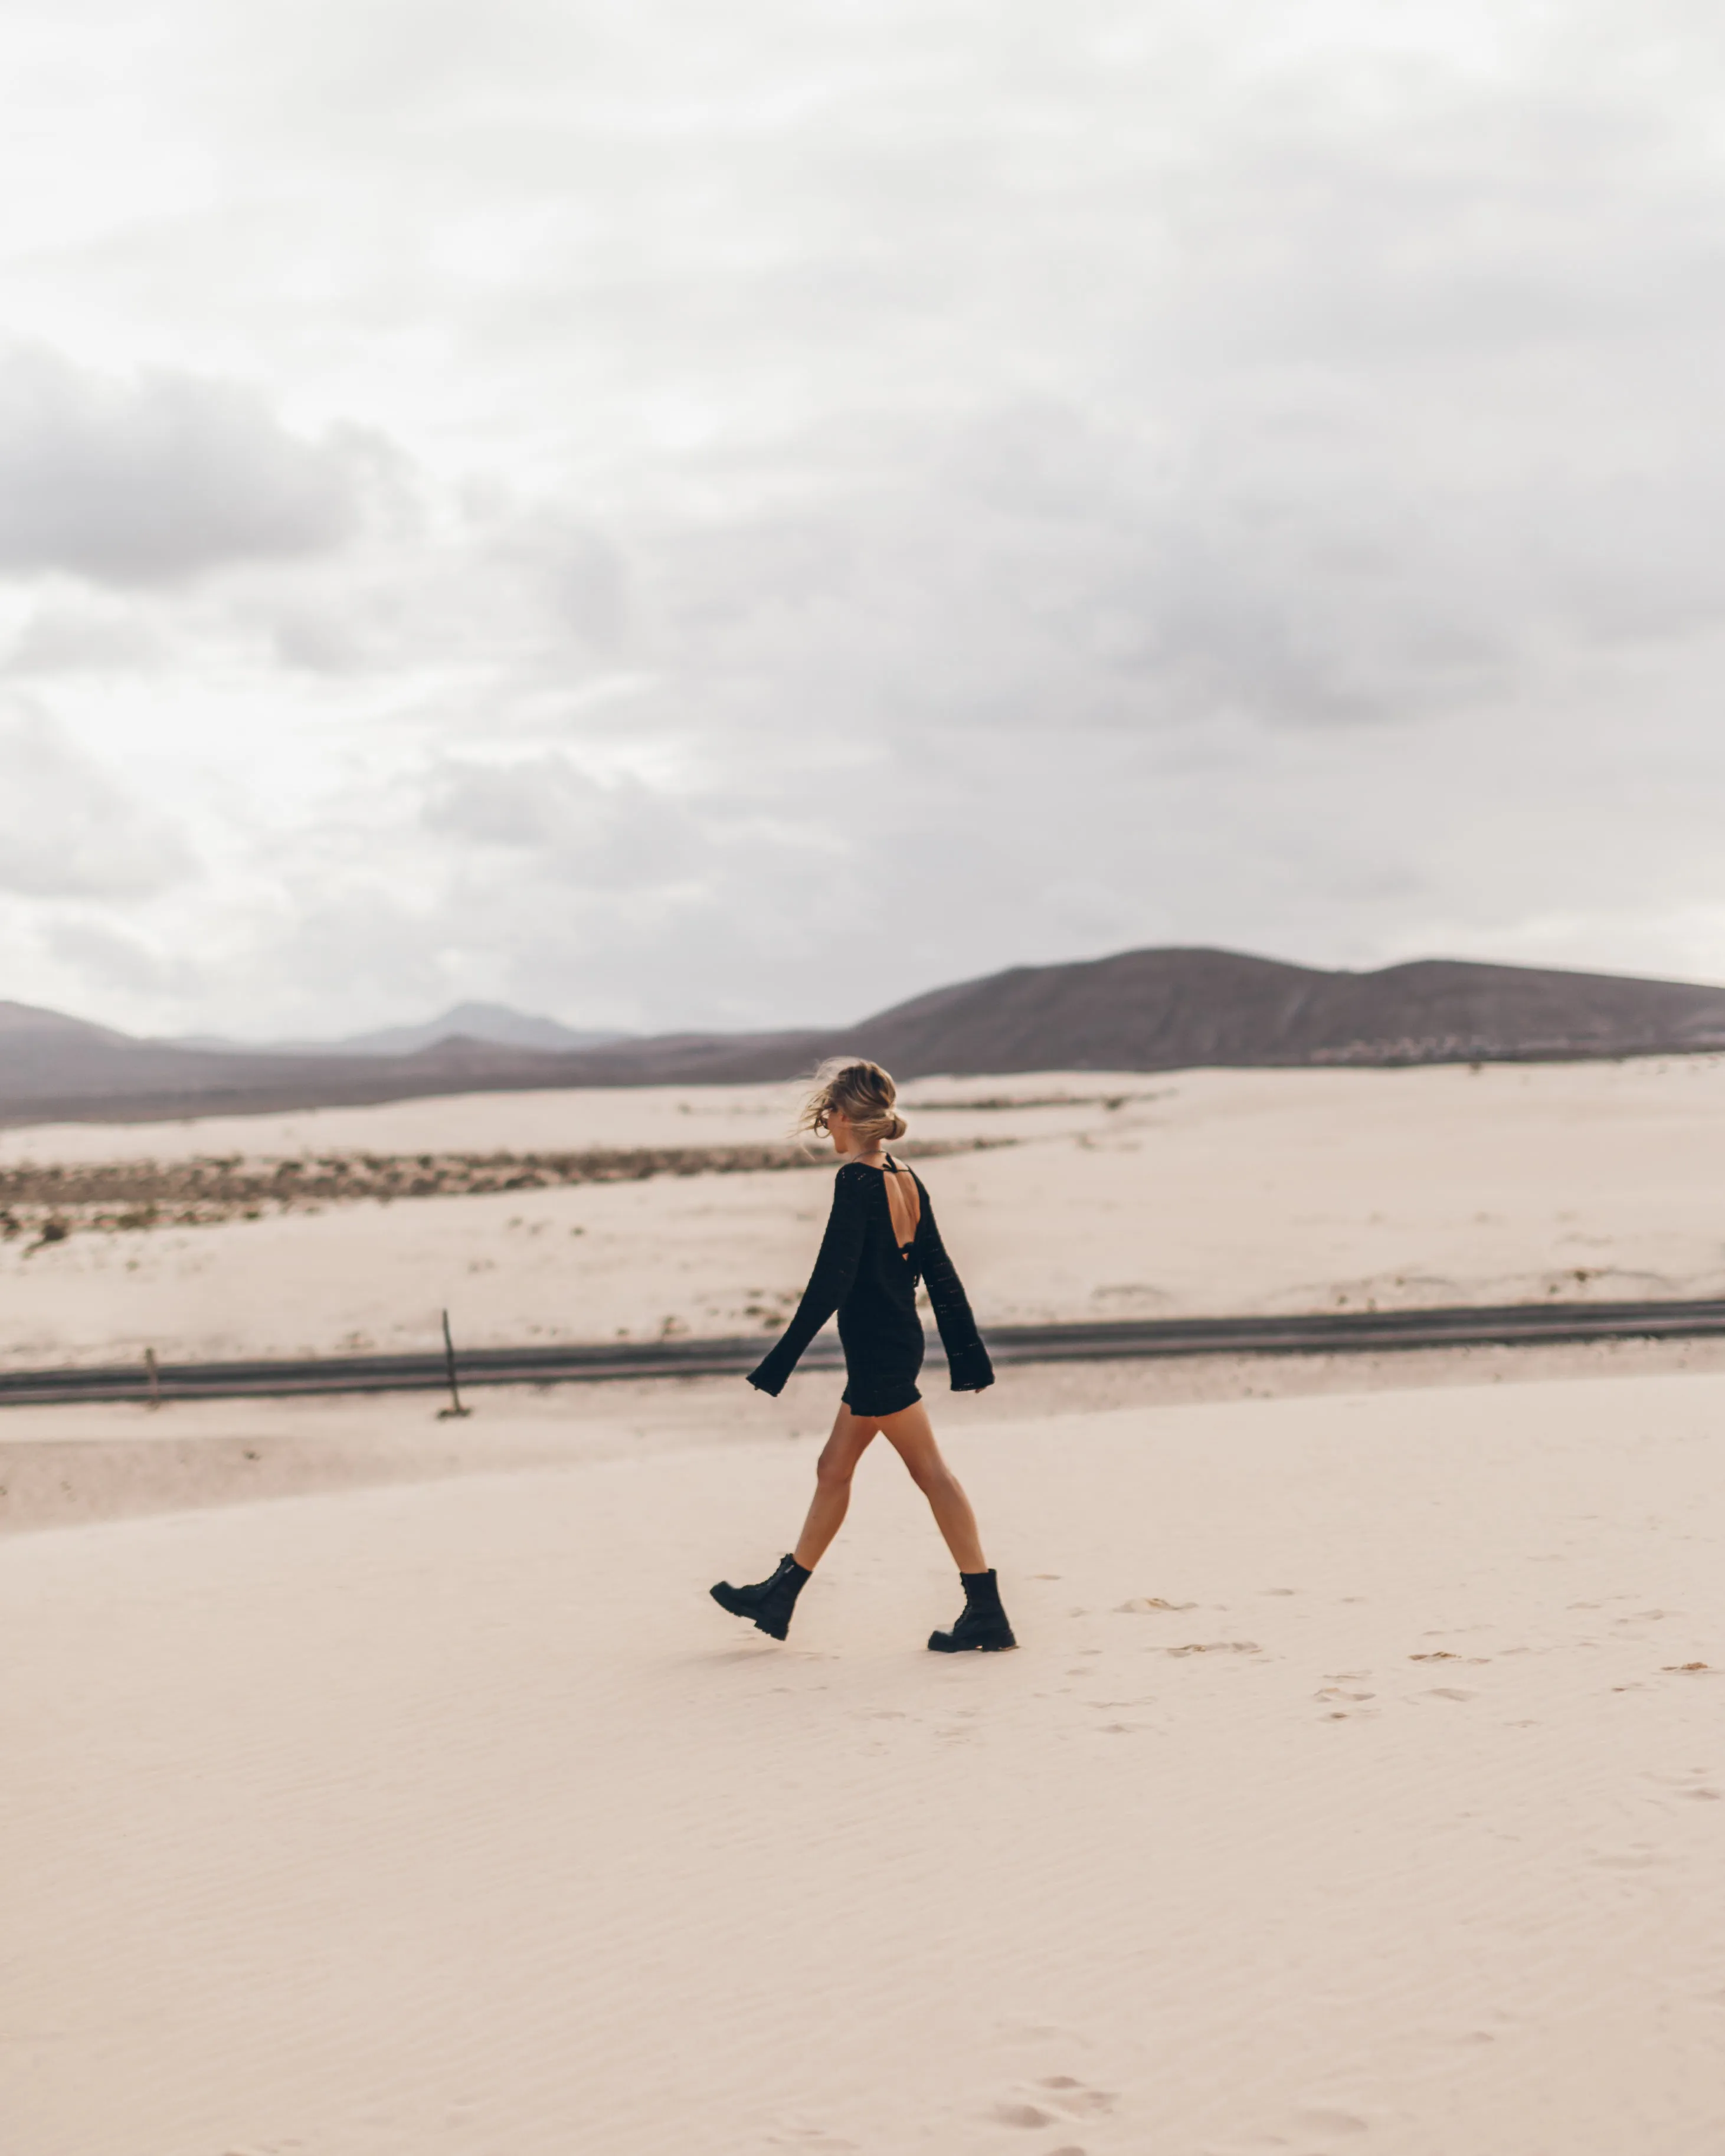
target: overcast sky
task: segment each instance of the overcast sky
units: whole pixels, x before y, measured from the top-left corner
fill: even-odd
[[[1328,965],[1453,954],[1725,978],[1725,14],[1698,0],[13,0],[0,31],[0,993],[144,1030],[302,1034],[413,1018],[472,995],[623,1029],[845,1019],[947,980],[1147,943],[1217,943]]]

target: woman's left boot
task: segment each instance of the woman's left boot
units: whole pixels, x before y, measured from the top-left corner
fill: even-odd
[[[786,1638],[798,1596],[812,1573],[796,1562],[793,1554],[786,1554],[773,1574],[763,1582],[739,1588],[723,1581],[711,1588],[711,1597],[730,1613],[751,1620],[761,1630],[780,1641]]]
[[[996,1573],[992,1569],[980,1573],[959,1574],[966,1597],[965,1608],[950,1632],[934,1631],[927,1643],[930,1650],[947,1654],[969,1650],[997,1651],[1015,1648],[1017,1643],[1001,1604]]]

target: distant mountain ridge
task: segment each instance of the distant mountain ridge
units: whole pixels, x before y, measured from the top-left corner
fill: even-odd
[[[191,1036],[177,1039],[167,1045],[227,1053],[392,1056],[414,1055],[448,1040],[465,1040],[551,1051],[578,1051],[613,1043],[626,1037],[616,1030],[573,1029],[545,1016],[521,1012],[504,1004],[469,1000],[454,1005],[439,1017],[414,1024],[400,1024],[348,1036],[319,1040],[288,1040],[250,1043],[216,1036]]]
[[[1364,973],[1321,970],[1214,949],[1149,949],[1065,964],[1018,968],[930,992],[850,1025],[754,1034],[659,1035],[573,1050],[454,1036],[404,1053],[377,1045],[248,1050],[141,1040],[54,1012],[0,1002],[0,1118],[13,1122],[264,1112],[468,1091],[783,1080],[835,1053],[871,1055],[903,1080],[938,1073],[982,1076],[1041,1070],[1159,1070],[1196,1067],[1301,1067],[1604,1057],[1725,1050],[1725,987],[1451,961],[1423,960]]]

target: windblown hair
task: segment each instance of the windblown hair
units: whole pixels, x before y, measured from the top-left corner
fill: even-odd
[[[848,1116],[856,1137],[865,1150],[902,1137],[908,1126],[895,1109],[896,1086],[890,1074],[873,1062],[839,1057],[824,1061],[814,1074],[812,1086],[793,1127],[798,1133],[824,1132],[828,1114],[835,1110]]]

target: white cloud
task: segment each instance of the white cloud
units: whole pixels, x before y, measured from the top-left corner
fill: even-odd
[[[0,35],[32,59],[36,131],[0,141],[0,179],[23,236],[8,264],[26,356],[0,382],[0,612],[28,588],[10,663],[45,672],[92,774],[126,797],[174,801],[206,873],[195,894],[159,873],[147,901],[40,896],[14,905],[4,949],[37,999],[79,1002],[87,978],[134,1024],[282,1033],[367,1023],[476,993],[623,1025],[838,1017],[962,973],[1154,940],[1215,941],[1350,963],[1445,950],[1725,974],[1715,867],[1725,770],[1713,687],[1725,650],[1725,472],[1712,410],[1725,359],[1714,119],[1725,62],[1716,17],[1680,0],[1602,0],[1578,23],[1529,0],[1081,3],[891,1],[863,12],[759,0],[599,11],[521,0],[488,8],[167,0],[143,39],[115,0],[26,4]],[[193,961],[185,973],[96,968],[102,927]],[[123,95],[97,97],[80,56],[95,51]]]
[[[0,891],[32,898],[132,899],[157,893],[193,874],[193,860],[184,839],[172,823],[133,796],[77,748],[64,729],[42,711],[26,706],[0,713]]]

